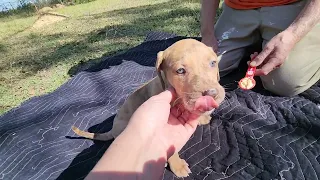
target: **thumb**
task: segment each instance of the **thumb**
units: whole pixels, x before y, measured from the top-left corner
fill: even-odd
[[[152,97],[149,99],[152,99],[152,101],[164,101],[169,103],[176,98],[177,94],[176,96],[176,92],[174,88],[170,87],[168,89],[160,93],[159,94]]]

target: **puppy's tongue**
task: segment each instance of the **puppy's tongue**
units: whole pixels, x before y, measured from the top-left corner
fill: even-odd
[[[199,97],[195,103],[195,105],[194,110],[203,112],[205,111],[209,111],[213,109],[218,107],[218,106],[217,102],[212,98],[214,97],[208,96],[201,96],[200,99]]]

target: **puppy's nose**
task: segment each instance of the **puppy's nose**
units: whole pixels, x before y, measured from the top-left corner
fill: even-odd
[[[203,92],[203,96],[207,96],[206,95],[214,97],[218,95],[218,90],[215,88],[211,89],[210,89]]]

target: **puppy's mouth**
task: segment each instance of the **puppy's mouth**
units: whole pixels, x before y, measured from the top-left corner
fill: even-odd
[[[189,111],[191,112],[195,112],[204,113],[212,110],[218,108],[219,105],[215,99],[211,96],[201,96],[196,99],[189,100],[188,103],[184,103],[185,108]]]
[[[213,109],[218,108],[218,104],[214,99],[212,96],[202,96],[198,98],[195,103],[194,108],[195,111],[203,112],[210,111]]]

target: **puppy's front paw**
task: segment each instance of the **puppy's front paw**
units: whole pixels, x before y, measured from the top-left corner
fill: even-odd
[[[212,116],[200,116],[198,120],[200,126],[201,125],[205,125],[210,123],[211,117]]]
[[[183,177],[188,177],[191,172],[191,169],[190,171],[188,163],[184,160],[180,158],[173,160],[169,163],[171,171],[178,177],[180,178]]]

